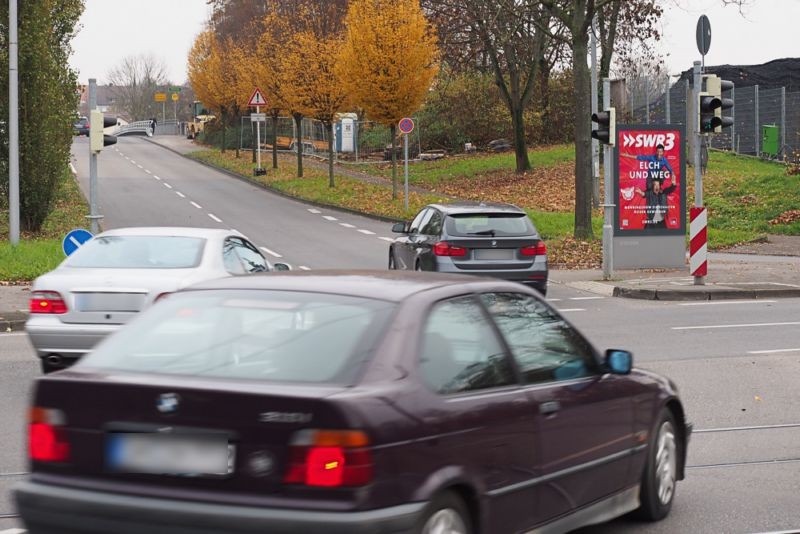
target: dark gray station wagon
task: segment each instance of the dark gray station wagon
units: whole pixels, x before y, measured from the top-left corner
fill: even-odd
[[[673,383],[655,374],[631,369],[632,354],[614,349],[602,354],[530,288],[501,280],[449,275],[322,271],[222,279],[173,294],[138,316],[71,368],[36,379],[29,423],[30,478],[14,487],[17,506],[30,533],[456,533],[563,532],[634,511],[647,520],[658,520],[670,513],[677,481],[683,477],[689,429]]]
[[[484,275],[520,282],[533,287],[546,295],[548,273],[547,248],[527,214],[519,208],[510,204],[475,202],[461,202],[449,204],[433,204],[426,207],[408,224],[397,223],[392,231],[403,235],[390,245],[389,256],[389,269],[444,272],[450,273]]]

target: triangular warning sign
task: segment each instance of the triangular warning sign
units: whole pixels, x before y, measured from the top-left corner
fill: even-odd
[[[248,102],[248,106],[266,106],[267,104],[266,100],[263,95],[260,89],[256,88],[250,98]]]

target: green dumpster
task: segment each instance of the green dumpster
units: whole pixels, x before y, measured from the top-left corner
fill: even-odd
[[[769,156],[776,157],[779,151],[779,131],[777,125],[762,125],[762,145],[761,150],[762,154]]]

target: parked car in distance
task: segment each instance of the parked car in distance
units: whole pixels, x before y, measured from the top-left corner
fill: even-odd
[[[502,280],[457,275],[355,271],[318,271],[219,279],[185,289],[147,310],[70,369],[35,379],[29,423],[30,477],[13,488],[18,510],[30,534],[57,532],[67,524],[71,533],[324,533],[507,534],[531,531],[564,532],[634,511],[649,521],[667,516],[684,469],[690,429],[674,384],[657,374],[632,369],[632,354],[621,350],[598,351],[532,289]]]
[[[409,224],[396,223],[391,230],[402,235],[389,246],[389,269],[444,272],[493,276],[530,285],[545,295],[547,290],[548,270],[546,246],[529,217],[523,210],[510,204],[475,202],[459,202],[450,204],[432,204],[422,209]]]
[[[196,282],[226,276],[271,271],[273,267],[247,238],[233,231],[216,229],[194,228],[143,227],[111,230],[97,235],[64,260],[56,269],[36,279],[31,289],[30,314],[25,328],[41,362],[43,373],[64,368],[89,351],[104,337],[118,328],[158,299]],[[280,270],[289,269],[286,264],[275,264],[274,268]]]
[[[90,126],[89,119],[84,116],[79,118],[80,119],[73,124],[73,131],[74,135],[82,135],[89,136],[90,132]]]

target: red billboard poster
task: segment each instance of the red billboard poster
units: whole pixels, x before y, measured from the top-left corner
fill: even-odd
[[[620,125],[617,130],[615,183],[617,207],[615,235],[668,235],[685,233],[686,199],[684,134],[682,128],[669,125],[652,126],[646,125]]]

